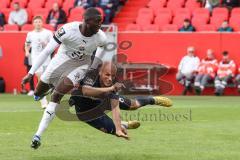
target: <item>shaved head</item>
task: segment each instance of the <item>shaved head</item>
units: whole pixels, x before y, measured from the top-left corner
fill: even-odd
[[[87,20],[94,19],[92,20],[98,19],[102,19],[101,16],[101,14],[96,8],[92,7],[90,8],[88,8],[84,13],[84,19]]]
[[[100,82],[102,86],[107,87],[111,86],[112,85],[114,80],[115,80],[117,72],[117,68],[115,64],[113,62],[107,61],[108,62],[104,62],[101,67],[100,70],[99,74],[100,78]]]

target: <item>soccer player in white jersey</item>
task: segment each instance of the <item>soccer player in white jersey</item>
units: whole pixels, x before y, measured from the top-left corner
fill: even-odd
[[[54,85],[55,89],[51,96],[51,100],[48,105],[44,112],[43,116],[38,129],[36,133],[33,138],[31,146],[32,148],[36,149],[41,145],[40,140],[43,133],[46,129],[55,116],[56,111],[64,94],[68,93],[76,85],[78,85],[79,81],[85,76],[86,72],[93,72],[96,76],[98,72],[97,69],[100,64],[102,55],[103,56],[104,47],[107,42],[107,38],[104,32],[100,28],[102,23],[102,19],[101,14],[97,9],[93,8],[89,8],[84,12],[83,23],[75,22],[69,23],[65,25],[57,31],[46,47],[42,52],[36,61],[27,75],[23,79],[22,83],[24,84],[29,81],[32,76],[43,63],[48,56],[58,47],[60,46],[57,54],[51,61],[47,68],[41,77],[35,90],[35,100],[39,100],[49,89],[50,85]],[[127,137],[126,133],[123,133],[121,129],[121,120],[119,110],[119,101],[112,101],[112,110],[114,123],[119,137]],[[116,87],[112,87],[114,91],[118,90],[122,86],[117,85]],[[95,56],[92,62],[92,55],[95,50],[96,50]]]
[[[33,22],[34,30],[30,32],[28,32],[25,45],[25,53],[28,58],[30,56],[32,63],[34,63],[36,62],[39,55],[46,46],[48,42],[49,42],[53,35],[53,33],[49,30],[43,28],[43,19],[41,16],[37,16],[33,18]],[[39,81],[40,79],[40,77],[43,73],[47,67],[50,62],[51,58],[50,54],[42,65],[35,73],[37,75],[38,79]],[[48,102],[45,95],[43,98],[43,99],[40,100],[42,108],[46,108],[48,103]],[[31,91],[28,93],[33,92],[32,96],[34,93],[34,91]],[[30,52],[30,47],[31,49],[31,55]]]

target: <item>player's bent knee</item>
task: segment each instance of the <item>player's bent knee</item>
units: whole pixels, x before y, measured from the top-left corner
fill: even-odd
[[[64,95],[65,94],[63,94],[59,92],[54,91],[52,95],[51,96],[51,101],[56,103],[60,103],[61,100]]]

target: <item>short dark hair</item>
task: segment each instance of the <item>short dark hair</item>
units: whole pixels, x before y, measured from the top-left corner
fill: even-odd
[[[37,19],[39,19],[43,21],[43,17],[38,15],[34,17],[33,20],[33,21]]]
[[[222,54],[223,56],[227,56],[229,54],[228,51],[223,51]]]
[[[101,14],[99,10],[93,7],[88,8],[84,13],[84,15],[83,15],[85,20],[92,19],[92,18],[101,17]]]
[[[190,19],[186,18],[185,17],[184,22],[186,22],[190,23]]]
[[[21,4],[17,1],[12,4],[16,5],[20,5]]]

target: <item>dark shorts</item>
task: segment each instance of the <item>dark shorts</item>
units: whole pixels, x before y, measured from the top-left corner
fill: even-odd
[[[91,126],[97,129],[105,132],[111,134],[115,134],[115,126],[111,118],[106,115],[106,111],[111,109],[110,99],[106,99],[102,100],[89,98],[88,97],[78,96],[73,96],[69,99],[74,101],[74,104],[76,112],[78,119],[85,122]],[[119,106],[121,110],[129,110],[131,105],[131,100],[125,97],[121,96],[119,98],[120,105]]]

